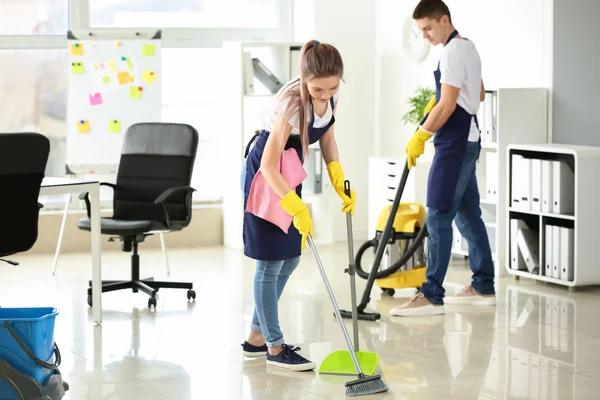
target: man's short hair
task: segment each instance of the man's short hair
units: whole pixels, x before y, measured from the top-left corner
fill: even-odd
[[[438,22],[442,16],[447,15],[451,24],[452,22],[450,12],[448,6],[441,0],[420,0],[413,12],[413,19],[417,20],[420,19],[427,18],[436,19]]]

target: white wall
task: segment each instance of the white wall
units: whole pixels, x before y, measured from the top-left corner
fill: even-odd
[[[294,40],[302,42],[312,39],[331,43],[337,47],[344,60],[344,83],[341,87],[340,98],[336,114],[335,135],[339,147],[341,163],[345,173],[357,195],[357,200],[353,221],[354,235],[357,240],[363,240],[370,236],[367,232],[367,175],[368,157],[374,153],[375,95],[375,2],[362,0],[296,0],[294,6]],[[341,201],[329,185],[329,178],[324,170],[324,194],[313,201],[312,212],[315,223],[315,238],[324,242],[342,241],[346,239],[345,216],[341,211]]]
[[[453,24],[461,34],[475,43],[482,59],[483,79],[487,88],[508,87],[552,87],[552,0],[445,0],[451,11]],[[378,84],[376,122],[377,126],[376,155],[391,157],[404,157],[404,147],[414,128],[402,126],[401,117],[407,110],[406,101],[420,84],[434,88],[433,72],[436,68],[439,57],[440,46],[431,49],[428,57],[421,63],[409,61],[403,53],[402,31],[405,19],[410,16],[418,1],[376,0],[376,39],[377,43],[376,66]]]

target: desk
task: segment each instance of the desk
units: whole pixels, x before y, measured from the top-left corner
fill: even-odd
[[[88,192],[90,200],[91,236],[92,268],[92,313],[94,322],[102,324],[102,312],[101,297],[102,293],[101,262],[100,252],[101,248],[100,213],[100,195],[99,182],[91,180],[83,180],[67,178],[59,178],[45,177],[42,182],[40,191],[40,195],[49,195],[66,194]]]

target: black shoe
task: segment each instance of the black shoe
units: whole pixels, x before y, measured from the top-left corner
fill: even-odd
[[[267,345],[265,344],[261,346],[257,347],[252,345],[246,341],[241,345],[243,349],[243,355],[247,357],[262,357],[266,356],[267,350]]]
[[[306,359],[297,353],[296,352],[300,350],[300,347],[291,347],[283,343],[283,349],[278,355],[271,355],[267,352],[267,359],[266,364],[269,366],[273,366],[286,369],[293,371],[305,371],[314,369],[317,366],[312,362]]]

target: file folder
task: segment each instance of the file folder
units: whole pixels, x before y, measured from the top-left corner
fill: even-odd
[[[497,201],[498,183],[498,158],[496,152],[486,152],[486,163],[485,167],[486,171],[486,197],[488,200]]]
[[[562,161],[553,161],[553,208],[552,212],[556,214],[574,214],[574,174],[566,162]]]
[[[553,255],[553,225],[545,225],[545,239],[544,244],[545,242],[544,261],[544,271],[543,275],[550,277],[552,277]]]
[[[542,160],[541,164],[542,164],[541,194],[542,202],[542,207],[541,211],[547,213],[551,213],[553,209],[553,201],[552,197],[553,191],[552,186],[553,180],[552,175],[553,169],[553,165],[551,160]]]
[[[553,231],[552,234],[552,278],[560,279],[560,270],[559,266],[561,254],[560,243],[560,226],[552,226]]]
[[[518,161],[518,167],[515,172],[517,177],[517,187],[519,198],[518,209],[525,211],[531,211],[531,184],[532,180],[531,171],[531,158],[521,157]]]
[[[521,187],[520,183],[521,177],[520,178],[521,161],[523,158],[523,156],[514,153],[511,157],[511,165],[512,163],[511,172],[511,206],[515,209],[521,209]]]
[[[510,248],[511,258],[510,265],[511,269],[516,270],[525,270],[527,269],[523,255],[519,250],[517,237],[519,230],[524,229],[528,229],[528,227],[524,220],[516,219],[511,219],[510,222]]]
[[[517,237],[518,248],[523,256],[528,271],[533,274],[539,273],[539,232],[531,229],[522,228],[518,230]]]
[[[574,277],[574,229],[565,227],[560,227],[560,245],[561,249],[560,256],[560,279],[567,281],[572,281]]]
[[[494,134],[495,126],[493,116],[494,115],[493,110],[493,104],[494,106],[493,97],[493,93],[486,91],[484,99],[484,122],[485,130],[484,134],[486,138],[484,139],[488,143],[492,143],[494,140]]]
[[[531,162],[531,211],[541,212],[542,210],[541,202],[542,182],[542,178],[541,161],[543,160],[537,159],[532,159]]]

